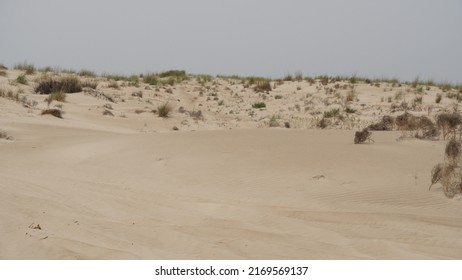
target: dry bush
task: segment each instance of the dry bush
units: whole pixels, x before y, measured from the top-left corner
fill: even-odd
[[[44,100],[49,103],[50,103],[54,100],[61,102],[65,102],[66,98],[66,93],[64,93],[59,91],[57,92],[53,92]]]
[[[34,74],[36,70],[35,66],[33,64],[27,63],[27,61],[25,61],[25,62],[16,64],[13,69],[24,70],[26,75]]]
[[[108,85],[108,88],[120,89],[120,88],[119,84],[115,81],[110,81]]]
[[[435,139],[439,137],[440,132],[436,126],[428,117],[424,116],[421,116],[417,118],[417,130],[415,134],[415,137],[419,139]]]
[[[43,76],[37,80],[38,83],[34,90],[36,93],[43,94],[49,94],[53,92],[57,92],[74,93],[82,91],[80,80],[76,77],[72,76],[58,77]]]
[[[443,113],[438,115],[437,118],[437,122],[436,122],[438,129],[442,130],[443,134],[443,139],[446,139],[449,134],[452,134],[455,138],[456,130],[461,123],[462,125],[462,119],[460,114],[456,112],[453,113]]]
[[[382,119],[378,123],[372,124],[368,126],[368,129],[374,131],[389,131],[393,130],[394,126],[394,118],[391,116],[386,115],[382,117]]]
[[[83,88],[87,87],[89,88],[96,89],[98,85],[98,82],[97,81],[87,80],[86,81],[82,81],[81,83],[81,87]]]
[[[280,127],[280,125],[278,121],[276,121],[280,118],[277,116],[273,115],[269,121],[268,125],[270,126],[268,127]]]
[[[192,110],[194,111],[190,112],[190,116],[195,120],[204,120],[204,118],[201,110]]]
[[[324,129],[328,127],[330,123],[331,122],[327,119],[329,118],[323,117],[319,122],[317,125],[319,128]]]
[[[419,118],[407,112],[406,112],[401,115],[397,116],[395,120],[395,123],[398,128],[403,134],[404,137],[405,133],[405,132],[409,132],[416,131],[419,127]]]
[[[158,106],[157,111],[158,116],[163,118],[167,118],[172,110],[172,108],[168,103],[161,104],[163,105]]]
[[[105,109],[102,114],[106,116],[106,115],[110,116],[114,116],[114,115],[110,110],[106,109]]]
[[[431,172],[431,184],[429,187],[429,191],[433,185],[441,181],[442,175],[443,177],[443,172],[446,167],[444,163],[438,163],[438,164],[434,166]]]
[[[364,143],[366,140],[370,142],[375,142],[371,139],[372,133],[367,129],[369,128],[365,128],[361,131],[356,131],[355,134],[354,143],[357,144]]]
[[[268,92],[272,90],[272,88],[270,82],[267,80],[259,80],[261,81],[256,81],[256,83],[254,89],[255,92]]]
[[[48,114],[53,115],[53,116],[58,118],[62,118],[62,111],[58,109],[45,109],[47,110],[42,110],[41,115],[45,115]]]
[[[19,75],[16,79],[16,82],[20,84],[27,85],[28,83],[27,79],[25,74],[21,74],[23,75]]]
[[[445,157],[451,165],[452,165],[456,166],[460,160],[462,152],[462,143],[459,141],[453,138],[447,144],[445,150]]]
[[[5,140],[8,136],[6,132],[2,130],[0,130],[0,139],[3,138],[5,138]]]
[[[448,164],[447,164],[443,166],[441,173],[441,177],[440,182],[442,186],[443,191],[446,197],[451,198],[452,198],[457,194],[461,194],[462,192],[462,174],[461,169],[459,166],[455,166]]]

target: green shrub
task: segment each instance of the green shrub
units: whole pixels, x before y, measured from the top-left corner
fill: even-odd
[[[263,102],[259,102],[252,104],[252,108],[266,108],[266,104]]]
[[[151,85],[157,85],[159,83],[159,79],[158,75],[154,74],[145,74],[143,78],[143,82]]]
[[[348,107],[346,107],[345,110],[346,113],[351,114],[356,112],[356,110],[352,108]]]
[[[17,82],[20,84],[27,85],[28,83],[27,79],[25,74],[23,74],[19,75],[16,79],[16,83]]]
[[[80,70],[78,74],[79,76],[90,77],[96,77],[96,75],[93,71],[87,70],[82,70],[81,71]]]
[[[186,72],[183,70],[171,70],[167,71],[159,73],[159,77],[161,78],[168,77],[182,77],[186,76]]]
[[[340,110],[337,108],[333,109],[329,111],[325,111],[323,114],[323,117],[326,118],[331,118],[338,117],[340,114]]]
[[[287,74],[283,79],[283,81],[293,81],[293,78],[291,74]]]

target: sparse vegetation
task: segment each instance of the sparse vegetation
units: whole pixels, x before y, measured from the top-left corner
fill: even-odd
[[[333,109],[329,110],[331,111],[326,111],[323,113],[323,117],[326,118],[331,118],[338,117],[340,114],[340,110],[337,108]]]
[[[61,102],[65,102],[66,98],[66,93],[59,91],[57,92],[52,92],[46,99],[47,102],[51,103],[53,100]]]
[[[82,88],[79,79],[74,76],[54,77],[47,76],[45,75],[38,79],[37,83],[38,83],[34,90],[36,93],[43,94],[49,94],[53,92],[57,92],[74,93],[82,91]]]
[[[5,131],[1,130],[0,131],[0,139],[5,139],[9,140],[12,139]]]
[[[157,112],[159,117],[165,118],[169,117],[169,115],[173,108],[167,102],[157,107]]]
[[[252,108],[260,109],[261,108],[266,108],[266,104],[263,102],[259,102],[252,104]]]
[[[20,84],[27,85],[28,83],[27,79],[25,74],[23,74],[19,75],[16,79],[16,82]]]
[[[441,102],[442,98],[442,94],[440,93],[438,93],[435,100],[435,103],[439,104]]]
[[[268,92],[272,90],[271,86],[270,81],[266,80],[258,80],[260,81],[256,81],[255,84],[254,91],[257,92]]]
[[[30,75],[35,73],[36,69],[34,65],[29,63],[25,61],[26,62],[16,64],[14,67],[14,69],[22,70],[26,72],[25,73],[26,75]]]
[[[355,133],[354,142],[356,144],[360,144],[366,142],[364,141],[374,142],[371,137],[372,135],[372,133],[367,129],[369,128],[364,128],[364,129],[360,131],[356,131]]]
[[[352,108],[347,106],[345,109],[345,112],[348,114],[352,114],[356,112],[356,110]]]
[[[394,121],[393,117],[387,115],[382,117],[381,121],[377,122],[379,123],[372,124],[368,126],[368,129],[374,131],[389,131],[393,130],[394,126]]]
[[[82,70],[78,72],[79,77],[80,76],[87,77],[96,77],[96,75],[93,71],[87,70]]]
[[[42,110],[41,115],[46,115],[48,114],[58,118],[62,118],[62,111],[58,109],[45,109],[47,110]]]
[[[455,137],[456,133],[456,129],[462,124],[462,118],[460,114],[455,112],[453,113],[443,113],[438,115],[436,124],[438,128],[438,129],[442,130],[443,135],[443,139],[446,139],[448,135],[452,135],[452,137]]]
[[[280,125],[278,121],[278,119],[281,117],[274,115],[270,118],[269,123],[269,127],[280,127]]]
[[[120,87],[118,83],[116,82],[118,81],[110,81],[108,85],[108,88],[119,89],[120,89]]]
[[[441,183],[443,191],[446,197],[451,198],[458,194],[462,194],[462,172],[460,164],[462,153],[462,142],[454,137],[447,143],[445,150],[445,163],[439,163],[432,168],[431,175],[431,183],[429,191],[433,185],[437,183]]]

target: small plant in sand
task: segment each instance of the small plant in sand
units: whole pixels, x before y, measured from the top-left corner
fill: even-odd
[[[23,74],[19,75],[16,79],[16,82],[20,84],[27,85],[28,83],[27,79],[25,74]]]
[[[273,115],[270,119],[268,124],[270,128],[271,127],[280,127],[280,125],[278,121],[279,118],[280,120],[280,117],[275,115]]]
[[[295,74],[295,80],[299,82],[303,80],[303,75],[301,71],[297,71]]]
[[[389,131],[393,130],[395,121],[393,117],[386,115],[382,117],[382,118],[380,121],[374,124],[372,124],[368,126],[369,130],[376,131]]]
[[[30,75],[35,73],[36,69],[34,65],[26,62],[22,62],[24,63],[19,63],[14,66],[14,69],[23,70],[24,70],[26,75]]]
[[[435,99],[435,103],[439,104],[441,102],[442,98],[442,94],[440,93],[438,93]]]
[[[157,107],[157,112],[158,116],[163,118],[167,118],[172,110],[172,108],[167,102]]]
[[[356,112],[357,110],[353,108],[347,106],[345,109],[345,112],[348,114],[352,114]]]
[[[119,89],[120,89],[120,88],[119,84],[115,81],[110,81],[108,85],[108,88]]]
[[[456,112],[452,113],[443,113],[438,115],[437,118],[437,122],[436,122],[438,129],[442,130],[443,135],[443,139],[446,139],[448,135],[452,134],[452,137],[455,137],[456,131],[458,127],[462,124],[462,118],[460,114]]]
[[[436,164],[431,171],[431,183],[429,191],[433,185],[437,183],[441,183],[444,194],[449,198],[453,198],[454,196],[462,194],[462,172],[460,162],[462,155],[462,143],[458,140],[453,137],[447,144],[445,150],[445,162]]]
[[[334,118],[339,116],[340,114],[340,109],[336,108],[334,109],[329,110],[331,111],[326,111],[323,113],[323,117],[326,118]]]
[[[48,114],[58,118],[62,118],[62,114],[63,112],[61,110],[57,109],[45,109],[47,110],[42,110],[41,115],[46,115]]]
[[[272,89],[270,81],[266,80],[259,80],[255,82],[254,91],[257,92],[268,92],[272,90]]]
[[[3,138],[5,138],[5,140],[8,136],[6,132],[2,130],[0,130],[0,139]]]
[[[252,103],[252,108],[256,108],[258,109],[262,108],[266,108],[266,104],[263,102],[258,102],[253,104]]]
[[[84,70],[86,69],[79,71],[78,74],[79,76],[88,77],[96,77],[96,75],[93,71],[89,70]]]
[[[356,100],[357,93],[356,92],[354,89],[352,89],[347,93],[346,97],[346,101],[348,102],[352,102]]]
[[[88,88],[96,89],[98,85],[98,82],[97,81],[89,80],[85,80],[81,82],[81,87],[83,88],[87,87]]]
[[[66,93],[59,91],[55,92],[53,92],[44,100],[47,101],[49,103],[51,103],[53,100],[61,102],[65,102],[66,100]]]
[[[354,142],[355,144],[359,144],[363,143],[367,141],[372,142],[374,142],[371,137],[372,135],[372,133],[367,129],[369,128],[364,128],[364,129],[360,131],[356,131],[355,133]]]

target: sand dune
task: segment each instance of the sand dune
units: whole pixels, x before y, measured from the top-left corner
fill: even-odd
[[[107,102],[81,93],[69,95],[64,107],[65,119],[43,116],[8,99],[0,98],[0,127],[13,136],[15,140],[0,140],[0,258],[5,259],[457,259],[462,258],[462,209],[460,200],[446,198],[438,185],[429,190],[431,166],[442,160],[445,141],[397,140],[401,132],[373,132],[374,144],[353,145],[354,130],[339,130],[260,128],[252,119],[234,123],[219,113],[203,112],[209,120],[181,126],[184,117],[177,113],[168,119],[161,119],[147,113],[133,114],[136,101],[114,104],[115,117],[102,116],[100,107]],[[43,97],[29,93],[27,97],[42,102]],[[179,125],[181,131],[171,131],[171,125]],[[124,111],[126,117],[116,116]]]

